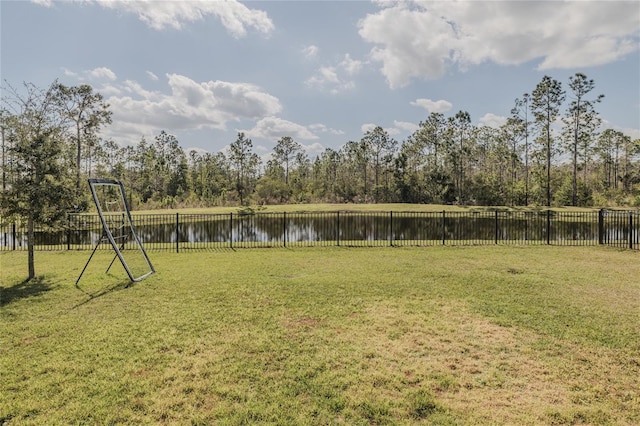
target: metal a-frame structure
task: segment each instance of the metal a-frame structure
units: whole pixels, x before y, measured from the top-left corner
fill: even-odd
[[[119,259],[129,278],[133,282],[138,282],[155,272],[154,268],[135,229],[125,194],[125,190],[123,185],[120,181],[112,179],[95,179],[88,179],[88,181],[93,199],[97,209],[102,225],[102,235],[95,246],[88,260],[78,278],[75,284],[77,286],[100,244],[109,242],[114,250],[115,255],[105,272],[107,274],[117,257]],[[115,229],[109,226],[106,216],[104,201],[99,197],[98,190],[108,188],[114,191],[118,194],[117,199],[113,201],[123,208],[121,225]],[[146,266],[149,269],[140,274],[136,275],[129,266],[123,254],[124,247],[128,242],[132,242],[143,256]]]

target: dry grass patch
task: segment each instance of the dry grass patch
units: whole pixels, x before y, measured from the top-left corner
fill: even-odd
[[[466,424],[572,424],[576,423],[599,424],[636,424],[640,419],[640,401],[637,393],[640,370],[637,364],[621,359],[618,353],[604,348],[590,349],[513,327],[503,327],[475,314],[463,303],[414,301],[391,305],[385,302],[370,305],[357,321],[344,334],[357,347],[361,361],[361,377],[366,378],[357,388],[350,390],[355,398],[364,398],[368,395],[382,395],[389,401],[397,401],[397,406],[402,406],[401,399],[406,397],[406,386],[432,395],[437,404],[432,413],[440,413],[444,418]],[[416,311],[407,311],[406,306],[416,307]]]

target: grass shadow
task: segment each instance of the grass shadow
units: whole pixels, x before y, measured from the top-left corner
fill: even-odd
[[[75,309],[88,303],[98,298],[116,291],[123,290],[134,286],[136,283],[129,280],[124,280],[118,282],[96,290],[94,291],[88,291],[77,285],[74,287],[89,297],[87,299],[71,307],[71,310]]]
[[[28,279],[21,282],[10,287],[0,287],[0,307],[7,305],[15,301],[27,298],[38,296],[52,289],[51,283],[43,277],[36,277],[36,278],[29,280]]]

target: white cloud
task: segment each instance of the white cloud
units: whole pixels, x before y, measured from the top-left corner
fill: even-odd
[[[324,67],[320,68],[319,73],[321,75],[321,79],[325,82],[338,84],[340,81],[337,75],[336,69],[333,67]]]
[[[113,81],[117,79],[116,75],[113,71],[108,68],[104,67],[100,67],[94,69],[87,72],[89,76],[93,79],[105,80]]]
[[[122,88],[111,84],[108,84],[98,88],[98,90],[102,95],[106,97],[113,96],[117,96],[122,94],[123,92]]]
[[[325,147],[320,143],[316,142],[313,143],[308,145],[301,144],[303,149],[309,157],[313,158],[325,151]]]
[[[308,126],[309,129],[314,132],[328,133],[334,135],[344,135],[345,133],[344,131],[331,128],[330,128],[323,124],[317,123],[316,124],[312,124]]]
[[[262,157],[266,154],[270,154],[271,152],[271,150],[267,147],[263,145],[256,145],[254,148],[254,150],[258,155]]]
[[[633,140],[640,138],[640,128],[624,128],[616,125],[612,123],[607,120],[603,119],[602,121],[601,130],[610,128],[619,131],[628,136]]]
[[[507,122],[507,117],[496,115],[492,113],[487,113],[478,120],[481,125],[487,126],[493,128],[499,128]]]
[[[285,136],[290,136],[295,140],[299,139],[308,140],[318,139],[318,137],[306,127],[290,121],[274,116],[270,116],[259,119],[253,129],[243,131],[249,136],[271,140],[276,140]]]
[[[406,132],[411,133],[415,132],[419,127],[416,123],[400,121],[394,120],[394,126],[399,129]]]
[[[355,82],[350,78],[361,71],[364,62],[358,60],[352,59],[349,54],[345,54],[343,59],[334,66],[323,66],[319,68],[315,75],[309,78],[305,82],[306,85],[320,90],[328,91],[333,94],[338,94],[342,92],[353,90],[355,87]]]
[[[440,100],[434,101],[430,99],[420,98],[415,101],[410,102],[410,105],[423,108],[432,113],[442,113],[450,110],[453,105],[449,102],[445,100]]]
[[[640,129],[635,128],[619,128],[619,129],[623,134],[627,135],[633,139],[631,140],[639,139],[640,137]]]
[[[243,120],[254,120],[279,113],[282,108],[279,100],[253,84],[218,81],[197,82],[185,76],[177,74],[166,74],[170,93],[146,90],[139,82],[128,80],[122,83],[112,82],[99,89],[100,93],[113,93],[106,100],[113,112],[113,124],[105,128],[105,133],[114,138],[135,139],[143,135],[148,136],[156,134],[160,130],[165,129],[171,131],[205,129],[226,129],[228,123]]]
[[[106,67],[98,67],[91,70],[84,70],[80,72],[75,72],[66,68],[62,68],[63,73],[65,76],[74,78],[80,81],[91,80],[101,80],[114,81],[117,79],[117,75],[110,69]]]
[[[160,99],[164,96],[161,92],[148,91],[141,86],[138,82],[130,80],[126,80],[122,85],[114,86],[127,93],[131,94],[136,95],[143,98],[148,100],[152,100],[156,101]]]
[[[387,132],[388,135],[392,137],[397,136],[403,133],[404,132],[400,129],[396,127],[390,127],[392,128],[387,128],[383,129]]]
[[[317,56],[319,49],[318,47],[314,45],[310,45],[302,49],[302,52],[306,58],[310,58],[308,59],[314,58]]]
[[[64,75],[70,77],[77,78],[79,77],[78,73],[72,71],[66,68],[62,68],[63,73]]]
[[[340,63],[341,68],[345,70],[349,75],[353,75],[358,73],[362,68],[363,64],[362,61],[352,59],[349,54],[345,54],[344,60]]]
[[[472,1],[450,2],[379,2],[380,10],[359,20],[359,34],[365,41],[375,44],[370,53],[371,59],[382,64],[381,70],[391,88],[406,86],[414,78],[435,79],[441,77],[452,65],[463,69],[487,61],[503,65],[513,65],[539,59],[538,69],[587,67],[611,62],[639,49],[640,23],[639,5],[634,2],[586,2],[576,1],[560,2]]]
[[[366,123],[362,125],[361,126],[361,132],[364,134],[369,131],[373,131],[377,126],[376,124],[370,123]]]
[[[45,7],[49,8],[53,6],[53,0],[31,0],[31,2]]]
[[[102,0],[84,0],[98,4],[104,8],[116,10],[134,14],[142,21],[155,30],[162,30],[169,28],[180,30],[185,24],[203,20],[209,15],[217,17],[231,35],[238,38],[246,35],[248,28],[252,28],[264,34],[269,34],[275,26],[264,10],[251,9],[236,0],[218,1],[199,0],[181,1],[124,1]],[[34,0],[34,2],[48,7],[52,5],[52,0]]]
[[[146,73],[149,77],[150,79],[154,81],[158,81],[159,79],[159,77],[157,75],[150,71],[146,71]]]
[[[333,94],[338,94],[345,91],[353,90],[355,86],[354,81],[344,81],[339,78],[335,67],[321,67],[315,75],[305,81],[305,84],[310,87],[320,90],[326,90]]]

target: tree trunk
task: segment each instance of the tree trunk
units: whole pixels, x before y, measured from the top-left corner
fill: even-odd
[[[34,222],[33,218],[30,214],[27,219],[27,235],[28,257],[28,280],[31,280],[35,278],[34,251]]]
[[[80,179],[81,157],[81,149],[80,128],[80,124],[79,120],[76,124],[77,129],[77,136],[76,167],[76,188],[78,197],[80,193]]]
[[[287,155],[285,162],[286,167],[285,172],[285,184],[288,188],[289,182],[289,159]]]
[[[572,189],[572,205],[577,207],[577,176],[578,170],[577,165],[578,157],[579,119],[579,115],[574,118],[575,122],[574,127],[573,156]]]
[[[578,202],[577,197],[577,172],[578,174],[577,163],[578,159],[577,152],[578,147],[577,146],[577,141],[574,146],[573,160],[572,185],[572,204],[574,207],[577,206]]]
[[[547,152],[546,151],[547,161],[546,194],[546,201],[547,207],[551,207],[551,191],[550,187],[551,173],[551,137],[550,133],[551,117],[549,112],[547,112],[546,133],[547,142],[546,146]]]
[[[2,146],[2,190],[5,191],[6,189],[6,169],[7,165],[6,160],[5,137],[5,129],[4,124],[2,124],[0,130],[1,130]]]
[[[379,153],[376,153],[375,164],[375,186],[374,199],[374,203],[378,203],[379,199]]]

